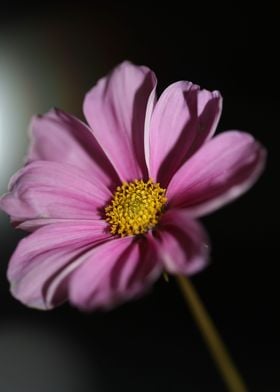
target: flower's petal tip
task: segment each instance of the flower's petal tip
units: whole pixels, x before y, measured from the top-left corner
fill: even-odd
[[[223,97],[220,91],[219,90],[215,90],[211,92],[212,96],[212,100],[217,101],[217,109],[216,109],[218,114],[218,118],[217,123],[220,118],[222,112],[223,104]]]
[[[14,204],[14,201],[12,196],[10,192],[8,192],[1,195],[0,200],[0,211],[2,211],[7,214],[11,216],[13,215],[10,207]]]
[[[36,298],[32,297],[32,295],[28,290],[26,287],[22,288],[15,282],[11,280],[10,283],[10,292],[12,296],[13,297],[22,304],[30,308],[31,308],[44,311],[53,309],[52,308],[52,307],[47,305],[43,300],[42,298]]]
[[[256,164],[255,175],[255,181],[257,181],[259,177],[263,174],[266,168],[268,152],[264,145],[263,145],[259,142],[255,140],[256,145],[258,150],[258,159]]]
[[[4,208],[5,202],[4,200],[7,194],[8,193],[4,193],[4,194],[0,196],[0,212],[1,210],[5,212],[5,206]]]
[[[256,158],[255,167],[252,171],[251,175],[249,177],[248,175],[248,180],[244,182],[244,187],[240,189],[238,195],[237,193],[237,197],[248,191],[252,187],[256,184],[259,179],[263,174],[265,170],[267,162],[267,150],[262,144],[255,140],[254,141],[256,148]]]
[[[247,185],[245,180],[245,184],[244,192],[250,189],[258,180],[265,170],[267,161],[267,150],[265,146],[251,134],[243,131],[237,130],[231,130],[224,133],[235,134],[237,135],[235,136],[241,139],[242,137],[245,141],[247,137],[247,142],[250,149],[251,155],[252,155],[248,163],[252,163],[252,167],[251,172],[248,174]]]
[[[34,130],[34,125],[39,121],[46,118],[50,118],[58,116],[63,115],[64,111],[56,107],[49,107],[51,108],[44,113],[34,114],[31,117],[31,118],[28,131],[29,131],[29,136],[33,136]]]
[[[212,93],[211,93],[214,98],[218,98],[222,99],[223,98],[221,92],[218,90],[213,90]]]
[[[52,108],[43,114],[36,114],[32,115],[29,124],[27,132],[28,134],[28,138],[30,142],[30,144],[28,148],[27,153],[24,159],[24,163],[28,163],[34,159],[34,149],[36,148],[35,143],[36,145],[36,130],[39,125],[40,125],[41,121],[47,119],[52,118],[56,115],[58,114],[58,109]]]
[[[148,66],[140,64],[141,65],[136,64],[129,60],[124,60],[124,61],[118,64],[114,69],[126,72],[128,70],[132,70],[136,71],[141,70],[145,72],[146,73],[151,73],[154,75],[155,75],[154,73]]]

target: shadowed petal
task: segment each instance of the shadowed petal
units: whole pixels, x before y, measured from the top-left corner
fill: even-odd
[[[182,274],[191,275],[203,269],[208,264],[209,248],[209,243],[207,235],[201,225],[196,221],[191,218],[185,210],[174,209],[166,212],[161,219],[159,227],[156,233],[157,245],[160,259],[163,264],[166,271],[172,274]]]
[[[34,117],[31,124],[31,146],[28,155],[28,162],[36,160],[44,160],[60,162],[73,165],[79,168],[89,176],[94,176],[96,184],[106,185],[111,189],[119,181],[116,173],[95,139],[89,127],[73,116],[57,109],[53,109],[44,115]]]
[[[197,151],[202,145],[206,141],[212,138],[216,130],[217,125],[221,116],[222,110],[222,97],[219,91],[215,91],[211,92],[203,89],[204,90],[199,90],[198,95],[197,107],[198,115],[198,123],[196,135],[191,147],[188,153],[188,157]]]
[[[91,310],[97,308],[109,309],[118,304],[139,295],[148,289],[160,274],[161,267],[157,260],[155,252],[154,243],[151,237],[147,236],[142,238],[128,237],[114,239],[94,248],[88,261],[80,266],[72,275],[70,281],[70,291],[69,295],[71,303],[84,310]]]
[[[94,176],[90,179],[82,172],[73,166],[57,162],[39,161],[35,161],[19,171],[12,179],[10,185],[10,192],[3,196],[0,200],[0,206],[4,211],[10,215],[13,222],[18,223],[28,220],[35,219],[46,219],[46,224],[48,218],[87,219],[100,219],[100,210],[104,207],[104,203],[112,196],[107,187],[96,186]]]
[[[11,290],[13,295],[20,301],[29,306],[42,309],[50,308],[60,303],[66,299],[66,292],[57,284],[55,293],[53,293],[52,298],[57,297],[54,302],[47,302],[46,299],[50,285],[54,279],[59,280],[65,279],[65,275],[60,277],[67,265],[74,263],[77,265],[77,260],[86,259],[87,251],[97,243],[112,236],[106,232],[107,223],[101,220],[84,223],[82,222],[54,224],[43,227],[21,240],[10,261],[8,272],[8,278],[11,284]]]
[[[150,133],[150,147],[151,151],[150,160],[150,176],[158,181],[165,187],[176,171],[186,160],[192,154],[209,138],[213,135],[221,113],[221,97],[218,91],[211,92],[204,90],[200,90],[199,86],[195,85],[190,82],[181,81],[170,85],[163,93],[158,100],[151,118]]]
[[[167,191],[167,195],[170,207],[182,207],[187,208],[189,213],[193,216],[201,216],[211,212],[236,198],[249,189],[260,175],[264,167],[266,153],[262,146],[249,134],[237,131],[228,131],[217,136],[208,142],[181,167],[171,180]]]
[[[109,76],[102,78],[92,90],[86,95],[84,103],[84,110],[85,116],[92,129],[95,136],[101,146],[122,180],[130,181],[136,178],[147,178],[147,172],[144,151],[144,131],[146,110],[149,116],[151,110],[146,106],[154,106],[154,100],[149,98],[151,94],[154,95],[154,90],[156,83],[156,78],[152,71],[143,66],[135,66],[128,62],[124,62],[113,70]]]

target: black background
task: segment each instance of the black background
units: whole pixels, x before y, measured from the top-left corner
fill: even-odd
[[[278,239],[275,234],[278,227],[278,171],[279,111],[277,26],[273,17],[276,11],[267,4],[245,8],[244,4],[228,3],[222,7],[212,5],[205,8],[203,3],[191,7],[189,3],[170,2],[168,6],[142,2],[137,5],[59,2],[53,3],[4,6],[0,16],[0,34],[17,45],[17,55],[25,68],[32,65],[34,72],[28,83],[36,96],[44,93],[43,75],[41,70],[47,58],[50,70],[59,67],[59,73],[65,77],[63,99],[58,99],[50,94],[49,102],[41,104],[40,110],[45,111],[55,105],[81,116],[82,97],[88,89],[114,66],[125,59],[149,66],[157,73],[160,91],[174,80],[190,80],[210,90],[219,89],[224,97],[224,108],[217,132],[229,129],[241,129],[250,132],[268,148],[268,163],[265,173],[254,188],[239,200],[203,220],[212,241],[212,263],[206,270],[194,277],[193,281],[235,360],[251,391],[280,391],[278,331],[276,320],[279,309],[278,294]],[[8,218],[1,215],[3,222],[1,230],[0,333],[0,392],[35,391],[101,391],[162,391],[226,391],[174,281],[159,281],[147,297],[125,305],[109,313],[84,314],[65,305],[50,312],[42,312],[25,308],[10,296],[5,274],[7,262],[21,235],[9,227]],[[26,133],[26,123],[17,132]]]

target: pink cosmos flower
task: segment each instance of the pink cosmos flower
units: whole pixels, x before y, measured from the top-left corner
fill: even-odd
[[[1,198],[0,207],[11,216],[13,224],[32,233],[20,242],[10,261],[8,272],[12,294],[23,303],[35,308],[49,309],[67,300],[81,309],[107,308],[144,293],[163,272],[190,275],[206,267],[209,249],[207,235],[196,219],[217,209],[244,193],[258,178],[264,166],[265,149],[248,134],[238,131],[229,131],[212,138],[221,113],[222,99],[219,91],[209,92],[190,82],[182,81],[170,85],[157,100],[156,95],[156,77],[149,68],[124,62],[94,86],[85,97],[84,112],[89,126],[68,114],[56,109],[33,119],[31,126],[32,140],[26,164],[11,180],[8,193]]]

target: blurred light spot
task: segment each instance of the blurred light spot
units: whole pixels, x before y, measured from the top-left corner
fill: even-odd
[[[11,58],[7,56],[1,50],[0,57],[0,194],[6,190],[8,181],[10,176],[20,164],[23,157],[27,142],[26,133],[21,131],[21,129],[27,127],[26,120],[24,121],[25,114],[29,112],[30,101],[28,98],[28,89],[24,78],[20,76],[19,65],[14,63]]]
[[[69,91],[71,87],[70,77],[65,71],[64,57],[52,52],[52,48],[48,43],[48,36],[47,31],[38,29],[38,26],[28,27],[19,24],[0,32],[0,195],[6,192],[9,179],[22,165],[28,146],[28,129],[30,121],[32,115],[48,111],[51,107],[58,106],[67,110],[68,103],[71,98]],[[1,217],[0,226],[5,226]]]

